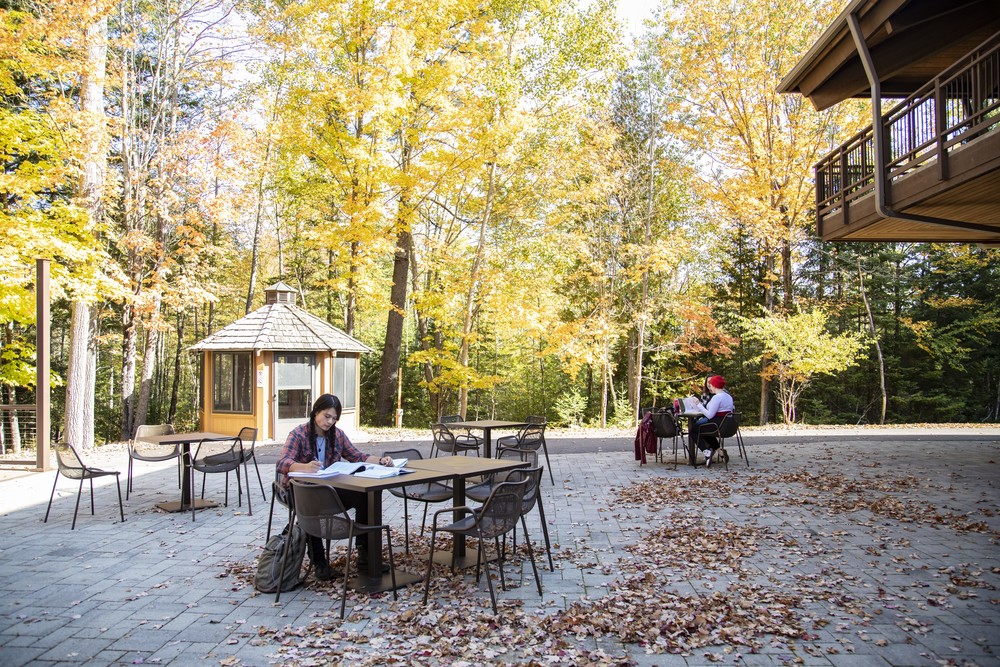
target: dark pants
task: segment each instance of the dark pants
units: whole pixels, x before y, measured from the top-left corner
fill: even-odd
[[[726,415],[722,414],[711,418],[703,417],[697,420],[691,427],[691,437],[699,449],[704,450],[710,449],[714,451],[720,447],[718,438],[714,435],[702,435],[701,431],[703,425],[710,423],[717,425],[715,429],[708,429],[713,433],[717,433],[717,429],[721,424]]]
[[[335,489],[345,509],[354,509],[356,522],[363,524],[368,524],[367,494],[359,492],[339,489]],[[314,563],[327,562],[328,556],[325,549],[324,540],[316,536],[307,535],[307,550],[310,560]],[[360,535],[356,538],[356,547],[359,552],[367,553],[367,535]]]

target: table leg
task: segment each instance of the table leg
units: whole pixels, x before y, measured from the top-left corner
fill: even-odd
[[[191,489],[192,470],[191,461],[190,443],[182,443],[181,447],[182,467],[182,484],[180,501],[174,501],[159,503],[155,506],[167,512],[183,512],[190,511],[193,503],[196,509],[214,508],[218,506],[216,502],[210,500],[196,499],[192,498]]]
[[[388,572],[382,573],[382,531],[373,531],[367,535],[369,555],[369,562],[367,571],[359,572],[347,582],[350,589],[373,593],[392,590],[392,574]],[[381,490],[371,490],[366,493],[369,525],[382,525],[382,513]],[[422,581],[422,577],[396,569],[396,587],[400,588],[406,585]]]
[[[483,428],[484,436],[484,457],[488,459],[492,457],[491,436],[491,428]]]
[[[696,422],[696,418],[690,418],[688,425],[688,444],[689,462],[694,468],[697,464],[697,450],[694,435],[693,427]]]

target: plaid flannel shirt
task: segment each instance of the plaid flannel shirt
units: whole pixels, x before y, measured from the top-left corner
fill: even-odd
[[[307,463],[317,458],[317,453],[309,441],[308,434],[308,422],[295,428],[289,433],[276,466],[276,471],[283,475],[282,483],[287,486],[289,468],[294,463]],[[362,462],[368,457],[357,449],[342,430],[333,426],[333,437],[331,441],[329,432],[324,460],[322,464],[324,468],[339,460],[346,460],[352,462]]]

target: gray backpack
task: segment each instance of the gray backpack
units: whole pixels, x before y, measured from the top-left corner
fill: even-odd
[[[278,589],[278,583],[286,547],[289,551],[280,591],[292,590],[300,585],[304,580],[301,574],[306,548],[306,535],[296,524],[292,529],[290,539],[287,531],[281,534],[273,535],[267,542],[259,559],[253,586],[259,591],[265,593],[275,593]]]

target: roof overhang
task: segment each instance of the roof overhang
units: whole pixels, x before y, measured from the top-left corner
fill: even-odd
[[[870,96],[870,87],[848,26],[848,16],[853,13],[858,16],[861,30],[880,76],[883,97],[906,97],[985,40],[1000,28],[1000,2],[993,0],[851,0],[824,33],[779,84],[779,93],[800,93],[809,99],[819,111],[850,98],[866,98]]]

